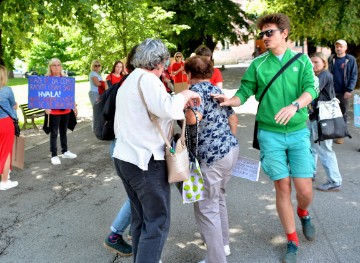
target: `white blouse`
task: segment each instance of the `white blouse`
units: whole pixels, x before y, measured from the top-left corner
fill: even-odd
[[[155,160],[165,160],[165,150],[164,152],[165,143],[155,125],[151,121],[149,117],[145,106],[140,96],[138,89],[138,81],[141,75],[143,74],[140,82],[145,101],[150,111],[154,114],[159,117],[158,121],[166,136],[169,130],[171,121],[176,120],[184,119],[184,111],[185,99],[183,95],[179,94],[172,96],[167,93],[164,85],[156,75],[139,68],[133,71],[127,78],[117,92],[116,101],[116,107],[114,127],[116,142],[113,157],[133,164],[144,170],[148,170],[148,164],[153,154]]]

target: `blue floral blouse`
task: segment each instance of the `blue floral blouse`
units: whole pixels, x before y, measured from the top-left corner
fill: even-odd
[[[210,82],[202,82],[194,84],[189,89],[196,92],[201,96],[202,102],[200,106],[194,108],[194,110],[202,114],[203,117],[198,126],[198,159],[200,163],[205,162],[210,165],[215,161],[222,159],[232,148],[238,146],[238,141],[231,131],[228,122],[228,117],[233,114],[235,114],[234,110],[230,107],[221,107],[217,101],[209,95],[212,94],[223,94],[220,88],[211,84]]]

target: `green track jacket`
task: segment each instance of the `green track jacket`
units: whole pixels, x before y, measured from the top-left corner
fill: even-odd
[[[319,94],[318,78],[314,75],[311,61],[308,56],[304,54],[291,64],[272,84],[264,96],[256,116],[259,123],[259,128],[270,131],[285,133],[289,132],[293,132],[307,127],[305,122],[308,118],[307,108],[305,106],[291,118],[287,125],[276,124],[275,120],[275,116],[281,108],[288,106],[305,92],[309,92],[314,100]],[[281,61],[273,54],[269,51],[254,59],[242,78],[240,87],[235,95],[240,98],[242,105],[251,95],[255,95],[257,102],[266,86],[279,70],[297,53],[289,49],[287,49]]]

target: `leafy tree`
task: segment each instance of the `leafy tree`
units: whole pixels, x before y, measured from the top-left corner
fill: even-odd
[[[134,1],[130,0],[116,1],[100,1],[97,12],[101,18],[97,24],[96,32],[101,32],[91,38],[91,32],[87,32],[89,37],[86,41],[88,50],[88,60],[89,66],[92,59],[100,59],[105,66],[102,70],[109,71],[116,60],[124,59],[133,46],[138,44],[143,40],[150,37],[163,39],[166,44],[171,45],[166,39],[167,35],[175,31],[182,31],[187,26],[179,25],[173,25],[169,26],[169,20],[174,16],[175,12],[168,12],[158,6],[150,4],[149,1],[143,0]]]
[[[40,0],[25,1],[13,0],[2,0],[0,3],[0,64],[6,65],[9,69],[13,69],[13,61],[15,57],[22,58],[22,51],[28,50],[31,45],[35,31],[38,26],[42,26],[46,24],[61,25],[65,25],[69,26],[73,23],[79,22],[87,28],[93,27],[92,4],[94,4],[94,0],[82,0],[77,2],[70,0],[50,0],[45,2]]]
[[[214,0],[210,1],[204,0],[169,0],[167,1],[157,1],[165,10],[177,13],[172,19],[170,25],[188,25],[190,29],[179,32],[175,32],[170,35],[169,41],[176,44],[176,51],[179,50],[188,56],[201,44],[205,44],[213,51],[218,41],[224,42],[226,39],[232,43],[238,44],[247,40],[247,35],[250,29],[252,16],[248,15],[242,10],[238,4],[230,0]]]

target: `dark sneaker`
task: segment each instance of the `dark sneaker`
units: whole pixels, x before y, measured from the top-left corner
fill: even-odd
[[[104,247],[115,253],[117,253],[123,256],[131,256],[132,254],[132,246],[125,242],[122,236],[121,235],[115,243],[110,242],[107,236],[104,243]]]
[[[309,215],[305,216],[300,218],[302,226],[302,230],[304,235],[307,240],[312,241],[315,239],[315,228],[313,224]]]
[[[328,182],[327,183],[317,186],[316,189],[320,191],[331,191],[336,192],[341,190],[341,185],[336,183]]]
[[[297,261],[297,255],[298,247],[297,247],[295,242],[293,241],[289,241],[287,244],[287,251],[282,260],[283,263],[296,263]]]

